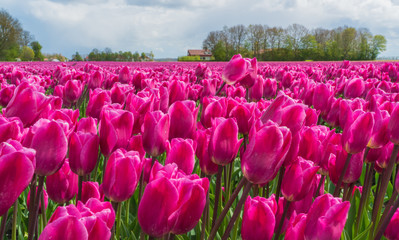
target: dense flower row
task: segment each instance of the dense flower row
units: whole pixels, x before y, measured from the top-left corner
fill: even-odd
[[[351,63],[347,61],[319,63],[262,63],[236,55],[227,63],[153,63],[120,65],[116,63],[5,63],[0,66],[0,105],[4,108],[0,120],[0,213],[2,220],[0,236],[5,234],[7,219],[13,220],[12,236],[16,237],[17,231],[31,239],[36,235],[41,239],[107,239],[144,238],[146,234],[153,238],[170,238],[184,234],[204,239],[237,237],[238,233],[245,239],[278,239],[281,234],[287,239],[339,239],[343,236],[377,239],[384,233],[388,239],[398,239],[399,178],[395,171],[399,146],[399,63]],[[17,226],[16,218],[25,223]]]

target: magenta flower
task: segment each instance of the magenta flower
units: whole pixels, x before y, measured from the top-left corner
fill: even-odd
[[[168,114],[164,114],[160,111],[156,111],[152,112],[148,112],[145,116],[144,121],[142,128],[142,133],[143,145],[145,152],[151,156],[156,157],[162,154],[166,149],[166,142],[169,136],[169,126],[170,128],[169,116]]]
[[[51,200],[60,204],[63,204],[71,200],[77,194],[78,190],[78,175],[72,172],[70,168],[68,158],[64,162],[64,163],[60,169],[55,173],[51,175],[47,176],[46,183],[47,191],[49,196]]]
[[[171,105],[168,112],[170,117],[170,121],[169,138],[170,140],[174,138],[192,138],[194,133],[196,129],[197,117],[199,108],[196,108],[196,105],[194,101],[177,101]]]
[[[171,142],[171,146],[169,150],[167,148],[167,156],[165,162],[165,164],[174,163],[176,163],[179,168],[179,169],[183,170],[186,174],[191,174],[193,171],[195,163],[195,156],[196,142],[195,142],[191,139],[174,138]]]

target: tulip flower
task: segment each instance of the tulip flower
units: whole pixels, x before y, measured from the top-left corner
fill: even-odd
[[[0,117],[0,142],[4,142],[8,140],[8,139],[21,140],[23,131],[23,123],[17,118],[12,117],[9,119],[5,117],[1,116]]]
[[[250,129],[251,128],[253,124],[255,119],[254,112],[254,105],[250,106],[252,105],[238,104],[240,105],[235,106],[230,112],[229,116],[236,119],[239,131],[239,133],[244,134],[248,134]]]
[[[388,129],[390,133],[390,141],[397,145],[399,144],[399,104],[397,105],[396,105],[393,111],[392,111],[388,125]]]
[[[396,210],[389,223],[385,231],[384,236],[389,240],[397,240],[399,235],[398,229],[399,223],[399,210]]]
[[[0,96],[0,104],[2,107],[6,107],[12,98],[14,93],[15,87],[15,85],[7,85],[3,84],[1,85]]]
[[[370,139],[374,125],[374,121],[373,117],[371,113],[363,113],[352,123],[345,128],[343,132],[342,139],[342,144],[347,152],[351,154],[357,153],[363,150],[366,146]]]
[[[243,240],[262,239],[272,239],[273,234],[275,225],[275,216],[277,209],[277,204],[273,196],[267,199],[257,196],[252,199],[249,195],[244,206],[244,210],[242,222],[241,234]]]
[[[39,118],[42,112],[44,112],[50,103],[52,99],[37,91],[34,87],[30,86],[28,82],[22,82],[15,90],[13,96],[4,110],[4,116],[9,118],[10,117],[19,117],[23,123],[24,127],[28,127],[34,124]]]
[[[344,90],[344,94],[345,98],[353,98],[360,97],[363,93],[365,90],[365,84],[363,79],[359,78],[355,78],[351,80],[347,82],[347,83]]]
[[[312,102],[315,109],[321,111],[321,114],[323,117],[327,115],[330,109],[333,93],[331,88],[330,85],[325,84],[323,83],[318,83],[314,89],[313,100]]]
[[[111,98],[108,92],[104,90],[99,89],[93,90],[95,91],[90,90],[89,99],[86,111],[86,115],[90,117],[92,117],[98,119],[100,118],[100,114],[104,105],[109,104],[111,104]]]
[[[83,92],[84,86],[82,82],[77,80],[71,80],[67,81],[63,89],[63,99],[66,104],[70,106],[71,106],[77,102]]]
[[[156,157],[162,154],[166,149],[165,143],[169,136],[169,114],[164,114],[160,111],[155,111],[146,113],[144,118],[144,122],[142,127],[142,131],[143,147],[147,154],[151,156]]]
[[[77,124],[77,131],[90,133],[97,134],[97,119],[90,117],[86,117],[88,118],[81,118]]]
[[[174,138],[192,138],[195,130],[196,130],[197,117],[199,108],[195,108],[195,101],[177,101],[171,105],[168,112],[170,117],[170,121],[169,138],[170,140]]]
[[[172,80],[174,81],[169,82],[168,90],[169,100],[169,105],[172,105],[174,102],[179,101],[183,101],[187,99],[187,92],[186,90],[187,86],[184,82],[176,80]]]
[[[203,108],[200,121],[205,128],[208,128],[212,126],[212,119],[219,117],[225,117],[227,113],[227,102],[225,98],[218,99],[212,98],[204,98],[203,101]]]
[[[286,231],[285,238],[285,239],[296,240],[304,240],[304,232],[306,224],[306,221],[307,215],[302,213],[295,216],[291,217],[289,225]]]
[[[256,58],[250,59],[246,59],[248,58],[244,59],[247,61],[248,67],[246,75],[240,80],[240,85],[247,89],[251,88],[255,85],[256,85],[259,78],[258,79],[257,70],[258,72],[257,60]],[[262,84],[261,94],[262,96],[263,90],[263,80],[262,78],[261,84]]]
[[[102,72],[96,71],[90,76],[90,79],[88,83],[88,88],[91,89],[100,88],[102,86],[103,82],[103,77],[101,73]]]
[[[0,216],[3,216],[14,203],[18,197],[25,189],[29,184],[32,179],[34,172],[35,165],[34,156],[34,151],[27,149],[22,148],[20,144],[16,147],[22,149],[20,150],[16,149],[14,146],[7,142],[0,143],[0,182],[3,184],[0,184]]]
[[[298,157],[297,161],[293,162],[286,170],[284,176],[282,184],[281,191],[285,199],[289,201],[298,201],[303,199],[309,192],[313,186],[314,181],[316,174],[320,167],[315,167],[312,162]]]
[[[52,239],[67,240],[72,240],[77,239],[84,240],[88,239],[88,233],[85,227],[85,225],[74,216],[65,216],[67,217],[60,218],[46,226],[39,238],[39,240],[48,240]],[[69,231],[65,231],[66,228]]]
[[[212,161],[208,153],[208,149],[210,137],[210,130],[205,130],[201,131],[197,131],[196,136],[197,136],[196,141],[197,142],[196,155],[199,160],[199,164],[202,172],[203,172],[207,175],[213,175],[217,173],[218,171],[218,165],[212,162]]]
[[[114,109],[104,108],[101,114],[100,119],[99,130],[101,151],[105,156],[109,156],[115,149],[120,148],[126,148],[129,140],[132,134],[134,119],[133,114],[130,112],[118,109]]]
[[[46,181],[47,191],[49,196],[51,200],[60,204],[66,203],[72,199],[77,194],[78,190],[78,175],[72,172],[70,168],[68,158],[64,162],[64,163],[60,169],[55,173],[48,176]]]
[[[192,139],[188,139],[174,138],[171,142],[171,146],[169,150],[167,148],[167,156],[165,162],[165,164],[172,163],[176,163],[179,168],[179,169],[183,170],[186,174],[191,174],[193,171],[195,163],[195,154],[196,144]]]
[[[120,70],[119,75],[119,82],[121,82],[123,84],[129,84],[131,79],[129,68],[126,66],[125,66]]]
[[[305,238],[310,240],[315,239],[332,239],[330,240],[340,239],[341,235],[347,219],[350,206],[350,203],[347,201],[343,203],[341,198],[335,198],[328,194],[324,194],[324,195],[317,197],[311,207],[307,215],[305,231],[304,234]]]
[[[69,161],[71,169],[73,172],[80,176],[83,176],[92,172],[96,166],[98,154],[99,144],[99,138],[97,134],[81,132],[75,132],[70,135],[69,150]]]
[[[100,191],[100,188],[98,182],[83,182],[82,185],[82,194],[81,199],[80,201],[85,204],[90,198],[93,198],[98,199],[103,202],[104,198],[102,191]]]
[[[112,153],[107,163],[104,175],[103,187],[104,195],[109,199],[114,202],[122,202],[130,198],[133,194],[135,190],[141,174],[142,166],[141,160],[138,152],[132,151],[127,152],[126,150],[122,149],[118,149]]]
[[[265,79],[263,87],[263,97],[267,98],[265,99],[270,99],[275,97],[277,90],[277,82],[273,79],[268,78],[266,79]]]
[[[224,166],[232,162],[237,154],[239,148],[243,140],[243,139],[238,140],[238,128],[237,124],[235,120],[231,118],[227,119],[222,118],[218,118],[213,121],[213,132],[210,140],[208,149],[212,162],[219,165]]]
[[[291,132],[285,127],[278,127],[272,123],[269,125],[264,125],[261,127],[256,127],[256,123],[251,129],[249,136],[249,143],[246,150],[242,156],[241,165],[244,176],[251,182],[254,184],[264,184],[272,180],[276,175],[282,164],[291,144]]]
[[[38,175],[42,176],[46,176],[54,174],[62,165],[64,161],[68,148],[68,144],[66,136],[63,127],[62,123],[52,120],[40,119],[35,125],[30,128],[30,134],[33,136],[29,142],[26,138],[24,144],[24,145],[33,148],[36,152],[36,167],[35,171]]]
[[[239,53],[238,55],[234,55],[224,68],[222,73],[222,77],[223,81],[227,83],[228,85],[232,85],[241,80],[246,74],[249,66],[249,62],[242,58],[242,57]]]
[[[156,162],[152,171],[152,176],[149,183],[145,189],[138,209],[138,221],[144,232],[155,237],[160,237],[167,233],[180,234],[186,233],[196,226],[202,214],[205,205],[209,182],[207,178],[200,179],[197,175],[191,175],[187,176],[174,164],[168,164],[163,167]]]
[[[262,99],[263,93],[263,81],[264,81],[262,76],[258,75],[256,78],[254,85],[250,88],[248,90],[248,97],[250,101],[258,101]]]

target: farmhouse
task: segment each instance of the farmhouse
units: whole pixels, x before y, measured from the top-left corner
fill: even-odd
[[[202,60],[206,60],[207,61],[211,60],[212,55],[211,51],[207,50],[195,50],[189,49],[191,50],[188,50],[187,56],[200,56],[201,61]]]

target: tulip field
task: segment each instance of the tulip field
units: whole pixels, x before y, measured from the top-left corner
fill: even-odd
[[[399,62],[261,62],[236,55],[227,63],[170,63],[70,62],[66,63],[34,62],[0,63],[0,104],[2,111],[0,118],[0,239],[56,240],[161,239],[168,240],[239,239],[250,240],[277,239],[300,240],[399,239],[399,176],[398,172],[399,130]]]

